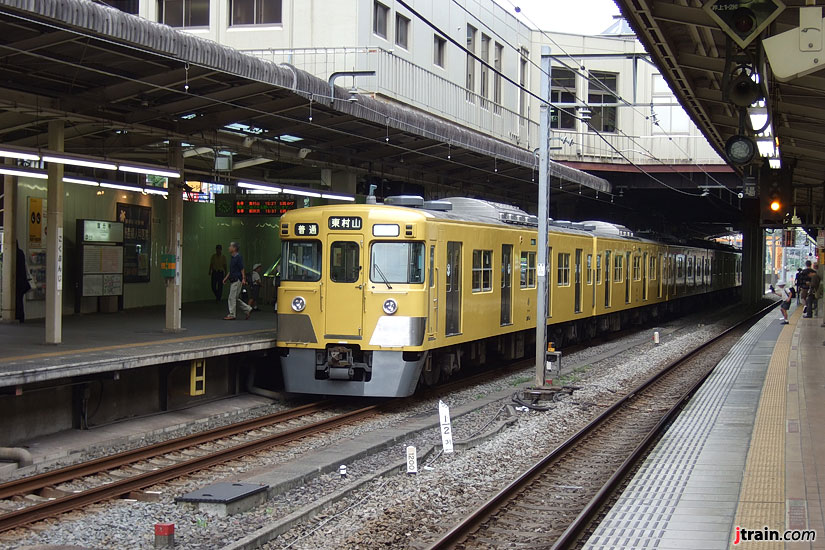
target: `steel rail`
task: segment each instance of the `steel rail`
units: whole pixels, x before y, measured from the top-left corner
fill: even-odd
[[[107,483],[81,492],[67,495],[0,515],[0,533],[91,504],[117,497],[162,482],[275,446],[285,444],[310,435],[337,427],[372,414],[378,409],[379,405],[372,405],[327,419],[239,444],[152,471]]]
[[[468,536],[506,504],[514,499],[538,477],[544,472],[639,394],[687,361],[721,340],[742,326],[764,315],[777,306],[778,302],[757,311],[670,363],[618,400],[577,432],[545,456],[430,545],[426,550],[443,550],[457,547]],[[687,391],[646,436],[642,442],[603,486],[552,547],[552,550],[558,550],[570,544],[612,492],[669,422],[676,415],[683,404],[701,385],[716,367],[710,369]]]
[[[64,482],[120,467],[125,465],[216,440],[237,435],[244,432],[269,426],[325,410],[333,403],[329,401],[319,401],[286,410],[188,435],[129,450],[35,475],[0,484],[0,500],[23,494],[33,494],[42,489]]]

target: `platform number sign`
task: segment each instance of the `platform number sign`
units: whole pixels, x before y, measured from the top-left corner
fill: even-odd
[[[331,230],[362,230],[362,218],[355,216],[333,216],[328,219],[328,228]]]
[[[443,453],[453,453],[453,441],[449,408],[443,401],[439,401],[439,414],[441,430]]]

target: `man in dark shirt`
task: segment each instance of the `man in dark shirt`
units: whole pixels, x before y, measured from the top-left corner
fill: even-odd
[[[802,283],[800,292],[801,300],[804,305],[803,314],[808,315],[809,313],[807,305],[808,294],[810,285],[810,277],[815,271],[812,267],[812,262],[808,259],[805,263],[806,267],[800,273],[800,278]]]
[[[230,257],[229,266],[229,271],[222,282],[226,283],[228,280],[230,284],[229,296],[228,300],[229,314],[223,319],[228,320],[234,320],[236,317],[236,309],[239,304],[241,309],[245,314],[245,318],[249,319],[252,311],[251,307],[240,299],[242,288],[246,281],[243,260],[239,252],[239,245],[235,242],[231,242],[229,246]]]

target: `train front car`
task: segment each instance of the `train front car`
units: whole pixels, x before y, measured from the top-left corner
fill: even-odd
[[[427,214],[413,209],[381,205],[315,206],[287,213],[281,220],[282,257],[281,282],[278,292],[278,343],[286,391],[298,393],[393,397],[411,395],[414,391],[426,357],[424,346],[427,317],[427,291],[425,265]]]

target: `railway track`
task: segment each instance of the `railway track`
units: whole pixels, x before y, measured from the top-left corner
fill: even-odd
[[[18,509],[0,511],[0,533],[20,527],[98,502],[127,495],[132,492],[266,449],[286,444],[311,435],[338,427],[374,414],[379,406],[373,405],[292,427],[290,422],[324,412],[335,404],[331,401],[321,401],[264,416],[81,463],[29,477],[0,484],[0,500]],[[57,486],[79,480],[95,479],[94,486],[75,491],[60,490]]]
[[[571,547],[603,504],[677,414],[683,405],[711,373],[718,360],[709,360],[709,356],[726,351],[748,326],[775,306],[774,304],[737,323],[709,341],[674,361],[613,404],[584,427],[430,545],[429,550],[461,549],[534,548],[550,548],[557,550]]]

